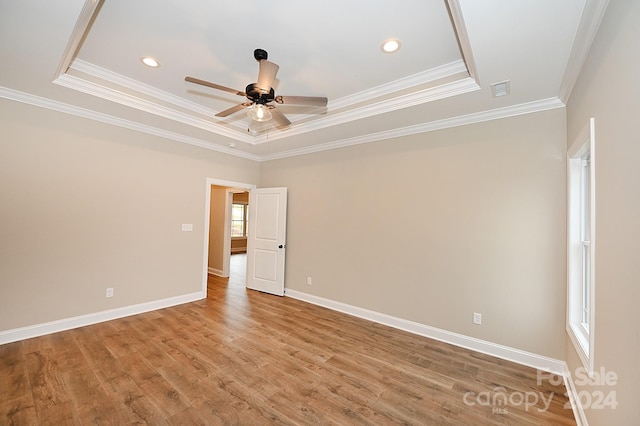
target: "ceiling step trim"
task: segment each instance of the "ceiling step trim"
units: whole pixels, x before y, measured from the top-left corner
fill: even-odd
[[[480,84],[480,80],[472,49],[471,44],[464,19],[462,9],[459,0],[447,0],[447,5],[460,51],[464,61],[465,66],[469,73],[470,77],[474,79],[479,86]]]
[[[332,101],[328,105],[333,109],[339,109],[348,107],[363,102],[367,102],[381,96],[387,96],[417,86],[431,83],[450,76],[468,71],[463,61],[459,60],[423,72],[414,74],[385,84]]]
[[[458,60],[426,71],[402,78],[386,84],[335,100],[330,101],[330,108],[335,109],[345,108],[359,103],[368,102],[376,98],[389,95],[418,86],[427,84],[468,71],[463,60]],[[213,116],[218,112],[195,102],[188,101],[181,97],[160,90],[156,88],[76,58],[70,66],[70,70],[77,71],[118,86],[128,89],[193,112],[207,116]]]
[[[297,149],[262,156],[260,161],[267,161],[314,153],[329,150],[401,137],[430,132],[443,129],[456,127],[493,120],[565,107],[564,103],[559,98],[550,98],[542,100],[501,108],[444,119],[406,127],[349,138]]]
[[[432,88],[387,100],[382,101],[356,109],[329,115],[325,118],[320,120],[315,120],[309,123],[305,123],[304,128],[295,124],[289,128],[280,132],[256,137],[256,143],[261,143],[280,139],[308,132],[322,129],[394,111],[401,109],[426,103],[478,90],[480,89],[473,79],[468,77],[457,81]]]
[[[67,72],[69,67],[77,53],[78,50],[81,45],[83,40],[100,5],[100,0],[86,0],[75,24],[55,75],[54,79]]]
[[[182,108],[199,115],[214,116],[215,111],[154,88],[84,61],[75,60],[69,69],[123,88],[119,90],[69,73],[62,74],[52,82],[59,85],[197,128],[203,129],[240,142],[255,145],[333,126],[461,94],[481,89],[472,78],[467,77],[460,80],[382,101],[366,106],[332,114],[304,123],[294,124],[286,130],[255,136],[246,133],[238,126],[230,127],[212,122],[178,110],[171,107]],[[365,94],[374,97],[416,85],[428,83],[460,73],[469,74],[462,61],[457,61],[424,73],[420,73],[360,94],[343,104],[339,101],[329,103],[329,108],[344,106],[352,102],[365,100]],[[158,99],[159,103],[144,98]],[[137,96],[129,92],[138,93],[143,96]],[[171,105],[165,107],[161,102]]]
[[[190,114],[178,111],[174,109],[149,100],[116,90],[81,78],[70,74],[63,74],[53,81],[55,84],[107,100],[155,115],[208,131],[214,133],[242,142],[250,144],[254,144],[253,138],[221,125],[202,119]]]
[[[119,74],[110,71],[106,69],[76,58],[70,66],[70,70],[78,71],[80,72],[141,94],[151,97],[201,115],[213,117],[218,112],[197,103],[185,100],[185,99],[167,92],[159,90],[151,86]]]

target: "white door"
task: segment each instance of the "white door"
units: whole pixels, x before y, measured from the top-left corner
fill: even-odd
[[[249,208],[249,220],[247,250],[247,288],[282,296],[284,295],[284,269],[285,263],[286,229],[287,188],[259,188],[250,191]]]

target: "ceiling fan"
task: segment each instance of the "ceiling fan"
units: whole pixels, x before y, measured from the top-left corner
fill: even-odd
[[[248,108],[248,115],[255,121],[262,122],[274,119],[277,128],[285,128],[291,124],[284,114],[278,110],[272,102],[279,104],[326,107],[328,101],[326,97],[294,96],[275,96],[275,92],[272,86],[279,68],[277,64],[267,61],[268,53],[262,49],[256,49],[253,56],[259,63],[259,70],[257,82],[247,85],[244,92],[189,76],[185,77],[185,81],[232,93],[247,98],[247,101],[217,113],[216,117],[226,117],[239,111]]]

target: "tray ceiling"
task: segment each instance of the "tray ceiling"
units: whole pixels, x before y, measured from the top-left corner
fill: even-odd
[[[26,102],[260,161],[382,139],[544,109],[562,107],[606,7],[606,1],[564,0],[482,1],[469,0],[345,1],[304,2],[287,0],[272,2],[206,2],[191,0],[54,0],[33,5],[29,2],[0,2],[1,97]],[[277,96],[327,96],[328,107],[277,106],[293,124],[284,130],[275,129],[271,122],[258,123],[249,119],[244,110],[223,119],[214,115],[247,99],[184,81],[188,75],[242,91],[257,79],[258,65],[252,54],[257,47],[268,51],[270,61],[280,65],[274,87]],[[509,81],[509,94],[494,98],[491,84]],[[381,45],[387,38],[400,40],[400,49],[394,53],[383,52]],[[140,59],[145,56],[155,57],[161,65],[155,69],[145,66]]]

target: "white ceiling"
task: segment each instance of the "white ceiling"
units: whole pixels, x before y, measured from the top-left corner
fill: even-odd
[[[403,0],[367,0],[304,2],[298,0],[256,1],[136,0],[51,0],[44,2],[0,0],[0,97],[25,102],[260,161],[333,148],[563,106],[599,24],[608,0]],[[276,95],[329,97],[326,109],[287,105],[277,106],[293,123],[287,130],[277,130],[269,123],[252,123],[243,111],[223,119],[214,115],[247,99],[183,81],[188,75],[242,91],[257,79],[258,65],[252,54],[257,47],[269,52],[269,60],[281,66],[274,87]],[[510,95],[493,98],[490,84],[509,80]],[[381,44],[388,38],[400,39],[401,49],[392,55],[381,51]],[[139,59],[147,54],[159,59],[160,68],[145,67]]]

